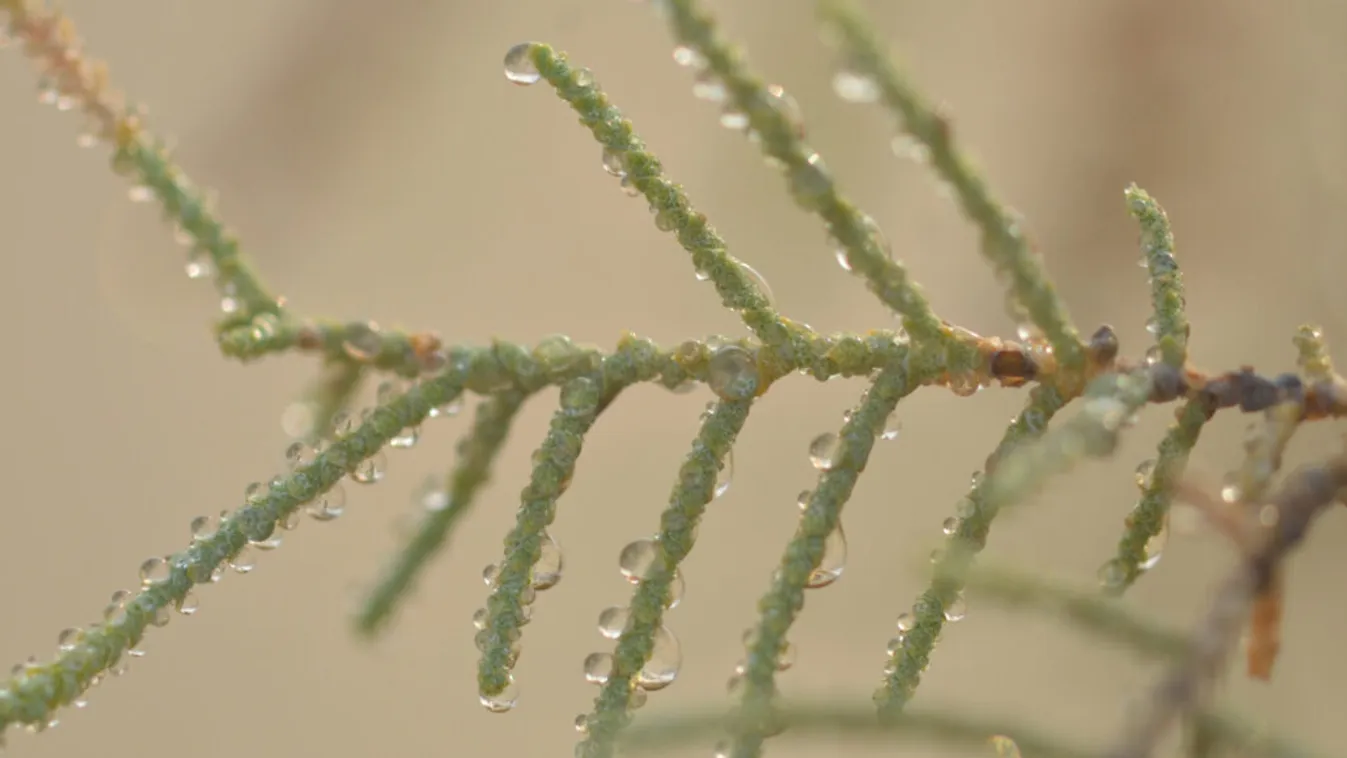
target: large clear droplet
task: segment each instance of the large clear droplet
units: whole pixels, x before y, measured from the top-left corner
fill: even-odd
[[[176,605],[177,611],[183,615],[192,615],[199,609],[199,602],[194,592],[189,590]]]
[[[602,150],[602,165],[604,170],[611,175],[620,177],[626,174],[624,152],[605,146]]]
[[[255,557],[253,551],[249,546],[245,545],[232,558],[228,559],[229,566],[238,573],[243,574],[251,572],[255,566]]]
[[[621,550],[619,557],[619,571],[630,583],[637,583],[646,578],[655,562],[660,556],[662,549],[656,541],[648,539],[632,541]]]
[[[549,589],[557,584],[562,579],[563,561],[563,553],[559,544],[551,535],[544,531],[542,536],[540,557],[533,567],[531,577],[531,586],[538,591]]]
[[[1098,571],[1098,578],[1101,586],[1107,590],[1115,590],[1124,586],[1127,576],[1126,570],[1121,562],[1115,558],[1104,563]]]
[[[64,629],[58,634],[58,650],[62,652],[68,652],[75,649],[84,636],[84,632],[82,629],[73,627]]]
[[[541,76],[530,55],[533,48],[533,43],[521,43],[510,48],[504,58],[504,70],[506,78],[513,83],[523,86],[531,85],[539,81]]]
[[[506,687],[500,692],[493,695],[483,692],[479,693],[479,699],[481,703],[490,713],[503,713],[512,709],[517,703],[519,695],[519,688],[512,674],[508,674]]]
[[[649,659],[637,675],[637,685],[649,692],[666,687],[675,680],[681,668],[682,659],[681,650],[678,640],[666,626],[661,625],[654,635],[652,652]]]
[[[839,521],[836,528],[825,540],[824,551],[820,564],[810,575],[806,583],[806,588],[815,589],[825,587],[835,582],[843,573],[847,559],[847,542],[842,525]]]
[[[831,432],[824,432],[815,437],[811,442],[809,448],[809,455],[811,463],[815,468],[821,471],[826,471],[831,469],[837,464],[840,451],[840,441],[838,436]]]
[[[613,666],[613,658],[611,654],[602,652],[596,652],[588,655],[583,661],[583,670],[586,681],[601,685],[607,682],[611,674]]]
[[[214,536],[218,527],[212,517],[203,515],[193,518],[189,526],[193,542],[206,540]]]
[[[628,626],[630,619],[630,612],[628,608],[617,606],[613,606],[601,611],[598,620],[598,629],[603,636],[610,639],[618,639]]]
[[[147,587],[167,581],[170,576],[170,568],[168,562],[162,557],[153,557],[143,562],[138,572],[143,586]]]
[[[194,280],[212,277],[215,272],[214,262],[209,252],[202,248],[197,247],[189,251],[185,268],[188,278]]]
[[[741,400],[753,397],[757,390],[759,381],[758,369],[755,356],[745,348],[734,344],[727,344],[716,349],[707,364],[707,384],[717,396],[727,400]]]

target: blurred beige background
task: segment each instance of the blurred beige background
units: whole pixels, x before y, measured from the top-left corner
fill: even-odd
[[[819,221],[797,210],[751,145],[717,125],[713,107],[689,95],[690,75],[673,64],[669,34],[643,3],[522,0],[507,2],[66,0],[94,55],[110,61],[115,82],[150,107],[152,127],[176,139],[182,164],[195,181],[221,191],[221,211],[272,284],[303,311],[439,330],[451,341],[535,340],[555,331],[610,347],[626,328],[666,343],[742,328],[694,278],[686,257],[601,170],[597,145],[547,89],[510,87],[500,72],[505,49],[527,39],[549,40],[592,70],[739,255],[768,277],[781,310],[826,332],[894,323],[826,249]],[[1173,217],[1188,285],[1195,362],[1215,370],[1250,362],[1271,373],[1292,367],[1294,326],[1317,319],[1340,349],[1347,343],[1343,279],[1347,5],[1325,1],[868,3],[926,92],[952,108],[959,132],[1007,202],[1024,211],[1083,331],[1110,321],[1134,356],[1143,349],[1148,296],[1121,190],[1134,180],[1158,196]],[[394,453],[384,483],[350,489],[349,514],[333,524],[306,524],[252,572],[200,590],[201,612],[151,634],[144,657],[41,738],[12,734],[15,755],[570,756],[573,719],[596,694],[579,673],[583,656],[605,647],[593,619],[631,592],[615,570],[620,547],[653,531],[706,397],[639,388],[597,425],[553,531],[566,549],[566,579],[538,601],[518,669],[523,698],[514,713],[490,716],[476,703],[471,615],[486,596],[478,572],[497,556],[554,394],[532,403],[501,460],[495,484],[383,640],[363,646],[348,631],[348,609],[396,544],[393,528],[425,476],[444,471],[468,417],[428,424],[416,450]],[[152,208],[132,205],[99,152],[75,148],[78,118],[37,104],[28,64],[11,49],[0,66],[0,216],[7,275],[0,279],[0,308],[14,343],[2,381],[10,404],[0,474],[11,486],[0,516],[0,648],[14,661],[53,654],[57,630],[95,618],[112,590],[133,585],[140,560],[184,546],[191,517],[239,505],[245,485],[283,469],[280,412],[315,373],[313,362],[287,356],[244,367],[220,358],[210,338],[214,293],[182,275],[182,254]],[[794,635],[799,663],[780,680],[787,695],[869,699],[895,622],[925,584],[909,567],[937,541],[941,523],[1021,402],[1020,392],[996,390],[965,401],[931,390],[904,404],[901,439],[879,446],[845,516],[851,559],[840,583],[812,594]],[[975,236],[922,170],[889,154],[890,122],[880,110],[838,102],[808,2],[721,0],[711,4],[763,76],[799,98],[815,142],[851,196],[877,218],[943,315],[979,331],[1008,334],[998,287],[978,257]],[[815,481],[804,451],[811,436],[836,426],[863,386],[795,379],[773,389],[741,435],[732,490],[712,506],[688,564],[686,601],[668,617],[686,653],[680,681],[650,698],[649,714],[724,700],[723,687],[795,516],[794,495]],[[1008,715],[1094,745],[1110,740],[1156,669],[1055,624],[975,605],[947,634],[919,695],[920,703]],[[1283,655],[1270,685],[1231,678],[1229,699],[1314,746],[1337,745],[1347,612],[1340,589],[1347,513],[1331,512],[1292,567]],[[1087,464],[994,530],[989,556],[1088,582],[1112,550],[1134,495],[1132,469],[1159,441],[1171,409],[1150,410],[1115,462]],[[1160,565],[1128,599],[1179,625],[1193,622],[1232,556],[1214,537],[1174,536]],[[887,748],[783,737],[769,745],[774,756],[932,755],[929,744]],[[1246,418],[1213,423],[1193,463],[1212,482],[1236,460]],[[1335,430],[1323,423],[1296,440],[1295,461],[1334,449]]]

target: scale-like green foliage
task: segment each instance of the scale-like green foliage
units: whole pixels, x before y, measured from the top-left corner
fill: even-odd
[[[481,701],[492,712],[510,711],[519,695],[513,669],[535,596],[559,579],[560,551],[548,532],[583,452],[586,434],[624,388],[645,381],[676,389],[703,382],[717,395],[673,480],[667,507],[652,538],[634,541],[622,552],[621,569],[636,587],[629,606],[605,610],[599,625],[616,646],[585,661],[586,676],[602,686],[590,712],[580,718],[577,756],[611,756],[615,750],[720,738],[717,755],[752,758],[781,730],[834,730],[857,736],[934,737],[954,743],[1012,738],[1032,756],[1148,756],[1170,723],[1180,718],[1192,725],[1194,753],[1224,748],[1252,755],[1297,755],[1295,748],[1212,708],[1198,696],[1224,663],[1252,606],[1254,635],[1275,640],[1281,561],[1347,481],[1347,461],[1339,457],[1273,484],[1286,443],[1301,423],[1347,412],[1347,394],[1313,326],[1295,335],[1301,373],[1263,379],[1248,369],[1208,376],[1188,365],[1183,285],[1168,216],[1144,190],[1126,188],[1126,209],[1136,218],[1152,292],[1154,345],[1130,361],[1107,326],[1082,340],[1013,211],[1000,204],[955,141],[948,116],[931,107],[885,51],[861,13],[842,1],[821,0],[818,10],[846,65],[834,81],[840,97],[883,107],[982,234],[981,252],[1005,285],[1008,309],[1021,325],[1015,340],[981,336],[944,321],[892,251],[877,223],[842,192],[806,133],[791,95],[756,78],[741,52],[721,37],[712,16],[692,0],[653,2],[673,33],[679,62],[695,71],[702,94],[722,104],[722,123],[750,136],[798,204],[824,224],[839,263],[902,319],[902,330],[824,336],[777,312],[756,272],[737,258],[599,86],[594,74],[544,43],[521,43],[505,53],[505,77],[518,85],[545,83],[573,110],[601,147],[605,167],[629,195],[645,197],[658,228],[673,235],[695,269],[750,329],[754,339],[705,338],[666,348],[629,333],[607,352],[552,335],[529,347],[509,343],[445,346],[432,332],[387,331],[370,322],[329,322],[296,313],[260,282],[231,233],[145,125],[142,114],[108,93],[104,69],[84,59],[71,21],[34,0],[0,0],[0,31],[16,39],[41,70],[42,99],[85,114],[89,127],[81,142],[110,146],[113,169],[133,182],[133,195],[159,200],[167,219],[192,241],[188,276],[213,280],[225,314],[215,330],[223,354],[244,361],[284,351],[318,354],[325,370],[305,402],[312,418],[287,453],[291,471],[251,491],[243,505],[217,522],[198,518],[186,550],[144,562],[140,590],[114,595],[99,624],[62,632],[55,659],[21,665],[0,688],[0,735],[13,724],[38,732],[130,655],[150,627],[195,610],[194,585],[217,581],[227,565],[241,572],[303,513],[324,521],[341,514],[343,478],[369,483],[383,477],[384,449],[414,445],[424,419],[456,413],[465,394],[480,397],[476,418],[443,485],[424,494],[428,511],[356,616],[359,632],[375,635],[474,502],[521,407],[547,386],[561,390],[501,557],[485,574],[491,593],[476,617]],[[776,677],[793,664],[789,633],[810,591],[837,580],[846,543],[840,518],[877,440],[892,436],[890,417],[899,403],[922,387],[942,387],[965,396],[991,385],[1030,388],[1026,403],[948,520],[929,588],[901,614],[872,704],[855,709],[780,703]],[[696,715],[628,730],[634,709],[677,677],[682,653],[663,616],[682,597],[681,567],[757,398],[794,373],[869,378],[868,388],[837,431],[820,435],[809,449],[819,482],[800,497],[800,522],[761,601],[731,688],[738,704],[731,714]],[[945,624],[962,618],[966,591],[1007,606],[1051,615],[1170,664],[1141,716],[1107,753],[1069,747],[1033,728],[908,709]],[[1141,406],[1180,401],[1175,424],[1137,474],[1141,495],[1114,556],[1102,563],[1098,587],[1084,590],[974,565],[997,516],[1085,457],[1110,456]],[[1229,408],[1266,413],[1267,425],[1217,503],[1198,501],[1247,556],[1192,637],[1133,616],[1111,601],[1153,566],[1189,453],[1212,414]],[[347,409],[365,377],[382,374],[378,404],[353,418]]]

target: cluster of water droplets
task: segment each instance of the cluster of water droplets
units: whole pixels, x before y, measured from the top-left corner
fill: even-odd
[[[525,587],[520,595],[521,607],[520,624],[526,624],[531,620],[532,606],[538,592],[550,589],[560,582],[563,574],[564,556],[560,544],[545,530],[541,536],[539,557],[532,567],[529,585]],[[479,701],[490,713],[502,713],[512,710],[518,702],[519,687],[512,674],[508,674],[507,686],[497,693],[479,692]],[[476,630],[474,641],[478,650],[484,652],[491,642],[491,634],[488,628],[488,609],[482,606],[473,615],[473,624]],[[498,586],[500,565],[492,563],[485,566],[481,575],[484,583],[494,591]],[[520,630],[516,628],[511,630],[510,651],[506,666],[513,667],[517,661],[521,649],[519,644]],[[425,502],[427,508],[440,503],[440,498],[428,498]],[[447,495],[443,500],[443,507],[448,505]]]
[[[1137,567],[1138,573],[1145,573],[1156,567],[1161,559],[1169,540],[1170,532],[1170,515],[1167,509],[1162,516],[1159,531],[1145,543],[1142,560]],[[1127,569],[1120,558],[1114,558],[1105,562],[1098,570],[1098,577],[1101,587],[1107,590],[1119,590],[1127,583]],[[1150,493],[1157,463],[1156,459],[1145,459],[1137,466],[1134,473],[1135,483],[1143,499]]]

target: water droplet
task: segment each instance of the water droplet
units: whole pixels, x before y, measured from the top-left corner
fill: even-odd
[[[890,144],[891,150],[898,158],[910,160],[920,165],[928,164],[930,156],[928,147],[911,135],[906,133],[900,133],[893,138]]]
[[[806,582],[806,587],[812,589],[823,588],[835,582],[843,573],[847,559],[847,542],[841,522],[825,540],[823,556],[818,567],[812,571]]]
[[[602,164],[604,171],[611,175],[620,177],[625,175],[626,171],[625,166],[625,153],[614,148],[605,146],[602,150]]]
[[[584,659],[583,668],[585,679],[589,682],[601,685],[605,683],[611,675],[613,664],[613,657],[610,653],[596,652],[590,654]]]
[[[214,275],[215,271],[214,261],[208,251],[203,248],[197,247],[188,252],[185,270],[187,277],[194,280],[208,278]]]
[[[595,77],[592,71],[586,67],[582,67],[573,71],[572,81],[573,85],[579,88],[591,88],[595,83]]]
[[[305,511],[314,520],[322,522],[334,520],[344,513],[346,502],[346,496],[345,491],[340,484],[335,484],[329,491],[318,496],[313,500],[306,504]]]
[[[1121,562],[1116,558],[1103,563],[1098,572],[1098,578],[1102,587],[1107,590],[1114,590],[1123,587],[1126,581],[1127,573]]]
[[[154,196],[152,189],[145,185],[137,184],[130,187],[128,191],[128,197],[132,202],[141,203],[150,201]]]
[[[1147,332],[1153,335],[1158,335],[1161,327],[1159,322],[1153,315],[1146,320],[1145,327]]]
[[[139,569],[139,575],[143,586],[147,587],[167,581],[170,577],[170,567],[167,560],[162,557],[154,557],[143,562]]]
[[[342,345],[344,352],[354,360],[365,362],[374,360],[382,350],[383,342],[380,328],[375,322],[353,322],[345,326]]]
[[[693,48],[684,45],[680,45],[675,47],[672,54],[673,58],[677,65],[684,67],[696,68],[700,69],[705,67],[706,63],[705,59]]]
[[[84,634],[83,629],[73,627],[64,629],[58,634],[58,650],[62,652],[68,652],[75,649],[83,638]]]
[[[500,692],[493,695],[483,692],[479,693],[479,701],[490,713],[502,713],[507,712],[517,705],[519,694],[519,688],[512,674],[508,674],[506,686]]]
[[[733,450],[729,450],[726,454],[723,464],[718,473],[713,493],[713,498],[718,498],[724,495],[729,489],[732,483],[734,472],[734,457]]]
[[[1226,503],[1231,504],[1238,502],[1242,499],[1242,492],[1240,487],[1234,482],[1227,482],[1222,488],[1220,492],[1221,500]]]
[[[897,409],[888,416],[884,427],[879,436],[881,440],[890,441],[898,438],[901,431],[901,423]]]
[[[944,616],[947,621],[952,622],[956,622],[966,617],[967,613],[967,608],[966,601],[961,593],[953,599],[944,609]]]
[[[549,589],[557,584],[562,579],[563,561],[563,552],[559,544],[551,535],[544,531],[542,535],[540,557],[533,567],[531,577],[531,586],[538,591]]]
[[[954,517],[947,517],[942,524],[942,532],[946,535],[953,535],[958,529],[960,523],[958,518]]]
[[[414,447],[419,440],[420,436],[420,426],[411,426],[405,428],[391,438],[388,443],[390,447],[398,449],[408,449]]]
[[[648,699],[648,691],[639,687],[635,687],[629,694],[628,699],[628,705],[631,710],[639,709],[647,703]]]
[[[228,560],[229,566],[238,573],[243,574],[251,572],[255,566],[255,558],[253,552],[250,547],[245,545],[233,557]]]
[[[1143,358],[1144,365],[1148,366],[1153,366],[1158,364],[1162,361],[1163,353],[1159,346],[1151,346],[1146,351]]]
[[[842,69],[835,74],[832,80],[832,86],[835,93],[842,100],[853,103],[874,103],[879,99],[880,91],[877,83],[873,77],[850,69]]]
[[[798,507],[802,512],[808,508],[810,498],[812,497],[812,491],[805,489],[798,494],[796,502]]]
[[[482,579],[487,586],[494,589],[499,571],[499,567],[494,563],[486,564],[481,573]]]
[[[349,475],[353,481],[364,484],[375,484],[384,478],[387,464],[385,455],[382,451],[378,451],[373,455],[358,463]]]
[[[900,633],[905,634],[913,629],[916,624],[915,616],[909,612],[903,612],[897,617],[896,626]]]
[[[521,43],[510,48],[504,58],[504,70],[506,78],[513,83],[523,86],[531,85],[540,80],[541,76],[530,55],[533,48],[533,43]]]
[[[207,540],[215,535],[217,528],[216,524],[210,516],[199,516],[192,519],[189,526],[193,542]]]
[[[183,615],[193,615],[198,609],[199,603],[195,593],[189,590],[176,605],[176,609]]]
[[[618,639],[627,628],[630,621],[630,610],[620,606],[613,606],[603,610],[598,617],[598,627],[600,634],[609,639]]]
[[[742,261],[736,261],[738,266],[757,288],[767,302],[769,307],[775,307],[774,293],[772,289],[765,278],[755,269]]]
[[[285,457],[289,470],[293,472],[298,469],[309,465],[314,461],[316,453],[314,447],[303,441],[296,441],[287,447],[285,453]]]
[[[809,452],[810,461],[815,468],[821,471],[831,470],[838,462],[840,450],[840,441],[837,435],[831,432],[825,432],[816,436],[810,443]]]
[[[815,152],[810,154],[804,162],[791,168],[788,178],[790,191],[797,204],[808,210],[817,210],[833,189],[833,181],[821,156]]]
[[[666,626],[661,625],[654,635],[652,651],[649,659],[639,672],[636,681],[638,686],[648,691],[658,690],[668,686],[675,680],[680,670],[682,661],[681,648],[676,638]]]
[[[446,403],[431,409],[428,416],[432,418],[445,417],[452,417],[457,415],[463,410],[463,401],[461,396],[460,396]]]
[[[588,735],[588,718],[586,714],[580,714],[575,717],[574,722],[574,727],[577,732],[582,735]]]
[[[727,94],[724,84],[712,73],[708,71],[699,72],[694,82],[692,92],[695,98],[715,103],[723,102]]]
[[[619,557],[619,571],[630,583],[638,583],[648,575],[652,567],[661,556],[662,550],[657,541],[648,539],[643,539],[630,542],[621,551]]]
[[[746,113],[728,105],[722,112],[719,118],[720,125],[728,129],[737,130],[743,130],[748,128],[750,124],[749,118]]]
[[[1150,487],[1154,470],[1156,463],[1155,459],[1148,459],[1141,462],[1137,467],[1135,471],[1135,481],[1138,488],[1144,492]]]
[[[1158,564],[1167,545],[1170,531],[1168,513],[1163,518],[1159,531],[1146,542],[1144,549],[1144,558],[1137,568],[1142,571],[1149,571]]]
[[[716,349],[707,363],[707,382],[710,389],[718,396],[727,400],[741,400],[753,397],[756,393],[759,383],[759,374],[755,355],[745,348],[735,344],[726,344]]]

